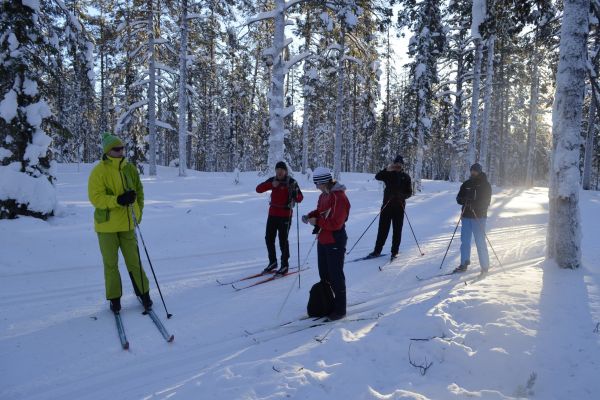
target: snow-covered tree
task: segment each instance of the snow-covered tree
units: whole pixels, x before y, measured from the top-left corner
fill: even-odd
[[[51,139],[44,130],[44,123],[52,114],[47,103],[40,93],[43,73],[51,73],[44,56],[57,52],[58,43],[56,35],[41,14],[39,2],[30,0],[9,2],[4,0],[0,5],[0,218],[14,218],[20,215],[28,215],[44,219],[53,214],[56,203],[56,198],[49,147]]]
[[[550,173],[549,208],[549,219],[547,235],[547,258],[554,259],[560,268],[578,268],[581,262],[581,230],[579,204],[580,172],[579,168],[581,140],[580,136],[585,89],[587,50],[587,37],[589,29],[589,0],[565,0],[560,41],[560,53],[556,79],[556,89],[553,110],[553,149]]]
[[[445,31],[441,25],[440,2],[436,0],[426,0],[413,5],[411,26],[414,33],[409,45],[409,53],[415,58],[411,68],[412,87],[415,94],[416,104],[416,110],[415,117],[412,123],[416,148],[413,178],[415,190],[420,191],[423,168],[425,145],[425,141],[429,137],[432,124],[431,106],[434,95],[433,87],[438,81],[437,64],[445,44]]]
[[[598,59],[600,56],[600,27],[597,22],[595,28],[594,39],[589,56],[588,66],[591,85],[589,106],[588,113],[588,124],[585,145],[582,182],[582,186],[584,190],[591,190],[592,165],[594,156],[594,139],[596,130],[596,126],[598,107],[598,101],[600,98],[600,93],[598,83]],[[594,7],[594,11],[596,19],[600,16],[600,3],[598,3],[598,8]]]
[[[273,9],[256,15],[247,20],[247,25],[268,19],[273,20],[274,28],[272,45],[263,51],[263,59],[266,65],[271,67],[271,81],[269,99],[269,149],[267,165],[269,170],[273,169],[276,163],[284,159],[284,142],[286,135],[284,119],[294,113],[294,107],[285,107],[284,98],[284,83],[286,75],[292,66],[309,56],[308,52],[299,54],[286,60],[285,54],[293,39],[285,37],[286,13],[289,8],[297,4],[303,0],[275,0]]]
[[[480,92],[481,67],[483,52],[483,45],[482,36],[480,30],[480,25],[484,22],[486,14],[486,0],[473,0],[472,9],[472,16],[471,35],[474,41],[475,48],[472,77],[472,86],[471,109],[469,129],[470,135],[468,157],[468,164],[470,165],[476,162],[478,158],[477,154],[479,105]],[[465,171],[465,175],[468,175],[468,167]]]
[[[188,129],[186,118],[188,113],[187,88],[187,80],[188,48],[187,44],[188,32],[188,4],[187,0],[181,0],[181,11],[179,23],[180,35],[179,74],[178,105],[178,134],[179,176],[186,176],[187,162],[187,152],[186,152]]]

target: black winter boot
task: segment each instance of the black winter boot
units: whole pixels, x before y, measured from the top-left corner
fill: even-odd
[[[145,309],[146,310],[151,310],[152,308],[153,303],[151,299],[148,291],[140,296],[140,298]]]
[[[110,309],[115,313],[119,313],[121,309],[120,298],[115,298],[117,299],[110,299]]]
[[[365,258],[366,259],[371,259],[376,258],[381,256],[381,253],[373,251],[374,252],[369,253]]]
[[[263,273],[268,273],[272,272],[277,269],[278,265],[276,261],[274,262],[270,262],[268,266],[263,270]]]
[[[282,265],[282,267],[277,270],[276,275],[281,276],[286,275],[288,273],[289,267],[288,265]]]
[[[457,267],[453,270],[453,273],[461,273],[467,271],[468,266],[470,263],[468,260]]]

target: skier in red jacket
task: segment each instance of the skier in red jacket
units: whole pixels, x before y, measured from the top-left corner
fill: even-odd
[[[317,209],[302,218],[303,222],[312,224],[318,232],[318,268],[321,281],[330,284],[334,294],[334,311],[328,316],[328,320],[337,320],[343,318],[346,314],[346,293],[345,276],[343,270],[347,239],[345,224],[348,218],[350,209],[350,203],[345,193],[345,186],[335,181],[327,168],[319,167],[314,171],[313,180],[318,189],[322,192],[318,200]]]
[[[285,162],[281,161],[276,164],[275,170],[276,175],[268,179],[256,187],[257,193],[263,193],[271,189],[271,198],[269,212],[266,227],[266,232],[265,239],[268,252],[269,263],[263,272],[268,273],[276,270],[278,266],[275,247],[275,239],[278,234],[281,253],[281,266],[275,273],[281,275],[287,274],[289,267],[289,257],[290,257],[288,237],[293,214],[293,210],[295,203],[300,203],[303,199],[303,195],[296,181],[288,175],[288,169]]]

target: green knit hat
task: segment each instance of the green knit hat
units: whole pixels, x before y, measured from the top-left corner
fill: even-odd
[[[118,137],[114,135],[109,132],[105,132],[102,139],[102,145],[104,154],[106,154],[114,147],[124,146],[122,140]]]

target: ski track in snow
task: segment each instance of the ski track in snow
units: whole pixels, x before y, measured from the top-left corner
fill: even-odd
[[[404,228],[400,257],[392,262],[378,259],[347,264],[348,320],[320,325],[311,319],[299,320],[304,314],[310,286],[318,280],[315,249],[311,252],[299,289],[297,275],[238,292],[216,283],[216,279],[231,280],[261,271],[267,262],[263,236],[269,196],[255,194],[254,186],[266,178],[243,172],[240,185],[233,184],[233,173],[191,173],[187,178],[178,178],[176,169],[160,168],[157,178],[143,178],[147,202],[141,227],[172,319],[167,320],[153,281],[152,292],[157,313],[176,340],[167,345],[148,316],[143,316],[122,263],[121,270],[124,290],[122,315],[131,350],[122,351],[111,314],[104,298],[103,273],[86,187],[90,165],[60,165],[58,177],[59,215],[45,222],[28,218],[0,222],[3,256],[0,262],[0,354],[0,399],[282,399],[456,399],[466,398],[501,399],[595,399],[599,392],[600,334],[593,331],[600,321],[600,251],[597,241],[600,231],[594,222],[600,212],[600,193],[582,193],[584,265],[579,271],[563,271],[544,261],[547,189],[495,189],[488,220],[488,235],[504,266],[499,266],[490,248],[492,270],[485,279],[474,281],[479,271],[475,248],[469,272],[420,282],[414,277],[436,275],[460,211],[454,200],[459,185],[453,183],[424,181],[424,192],[408,200],[407,211],[425,255],[420,257],[407,223]],[[342,174],[352,206],[348,226],[348,250],[380,209],[382,188],[369,174]],[[302,175],[298,179],[306,197],[299,210],[304,214],[315,206],[318,193]],[[359,257],[372,249],[377,229],[376,222],[347,259]],[[442,270],[449,271],[459,263],[460,227]],[[303,262],[313,239],[308,227],[300,223],[300,258]],[[291,267],[298,266],[295,220],[290,235]],[[425,375],[409,364],[409,358],[417,365],[431,364]],[[277,316],[287,293],[291,293],[281,315]]]

